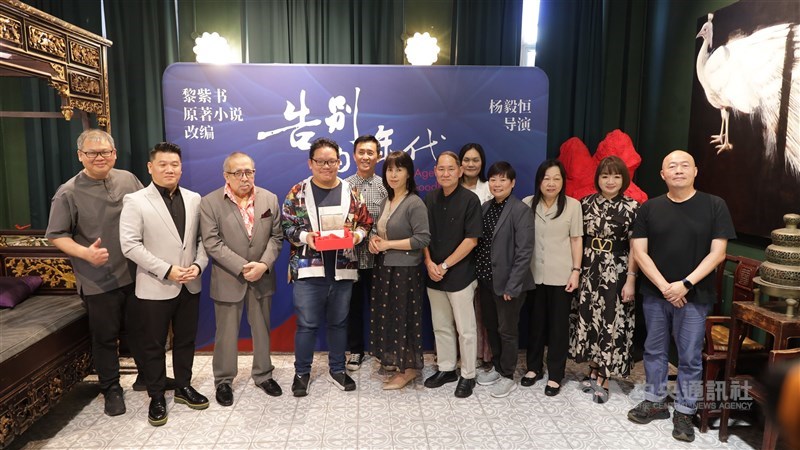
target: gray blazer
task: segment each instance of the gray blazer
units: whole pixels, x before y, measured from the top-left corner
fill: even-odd
[[[252,239],[248,238],[242,217],[236,205],[229,199],[224,196],[224,187],[216,190],[203,197],[200,204],[200,227],[203,243],[207,253],[212,259],[212,270],[210,288],[210,296],[215,300],[221,302],[238,302],[244,299],[248,284],[254,288],[258,298],[274,294],[275,289],[275,275],[274,264],[281,250],[283,235],[281,224],[281,212],[276,194],[255,186],[254,221]],[[265,263],[269,270],[258,281],[249,283],[244,278],[241,273],[243,265],[251,261],[259,261]]]
[[[120,220],[120,244],[123,254],[137,265],[135,291],[136,297],[149,300],[167,300],[177,297],[183,285],[165,278],[170,266],[188,267],[196,263],[202,271],[206,268],[208,258],[199,237],[199,214],[200,194],[179,187],[185,210],[185,227],[184,236],[182,240],[162,197],[155,185],[151,182],[147,187],[136,192],[125,195]],[[184,285],[190,293],[198,293],[202,289],[200,276]]]
[[[429,245],[431,237],[429,228],[427,207],[417,194],[409,194],[397,207],[387,222],[387,240],[399,240],[410,238],[411,250],[389,250],[384,253],[383,264],[387,266],[417,266],[422,260],[422,249]],[[383,212],[388,198],[381,203],[381,215]]]
[[[526,205],[512,194],[510,195],[497,223],[492,236],[491,250],[493,289],[496,295],[501,296],[507,294],[514,298],[519,297],[526,291],[536,288],[530,268],[530,262],[533,254],[534,242],[534,218],[531,208]],[[481,212],[485,215],[494,199],[483,203]]]

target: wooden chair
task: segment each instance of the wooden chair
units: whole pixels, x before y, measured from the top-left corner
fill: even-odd
[[[753,291],[754,287],[753,278],[757,275],[761,261],[739,256],[726,255],[725,259],[719,265],[716,272],[716,284],[717,300],[714,306],[713,315],[707,317],[705,327],[705,347],[702,354],[704,370],[704,394],[709,389],[707,385],[723,379],[725,363],[728,357],[728,342],[730,329],[730,317],[721,315],[722,307],[725,302],[723,287],[726,267],[731,263],[735,264],[731,301],[751,301],[755,298]],[[745,330],[739,338],[742,342],[740,361],[766,360],[766,353],[764,346],[746,336],[748,330]],[[700,431],[704,433],[708,431],[709,423],[711,419],[720,417],[721,410],[715,409],[701,408],[700,413]]]
[[[765,411],[770,408],[768,394],[768,387],[756,378],[750,375],[738,375],[731,378],[732,383],[746,384],[750,386],[748,393],[751,398],[761,406],[761,410]],[[780,428],[779,424],[775,423],[771,413],[764,414],[764,431],[761,450],[774,450],[776,446]],[[773,368],[786,362],[800,359],[800,348],[785,350],[773,350],[769,352],[768,361],[768,367]]]

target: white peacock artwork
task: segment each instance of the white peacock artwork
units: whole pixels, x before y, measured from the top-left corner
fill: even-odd
[[[775,24],[755,31],[749,34],[735,33],[721,45],[714,47],[713,21],[714,14],[709,13],[707,20],[696,37],[704,39],[696,60],[697,76],[709,103],[720,112],[720,132],[710,136],[710,144],[715,146],[717,153],[739,151],[729,137],[730,117],[748,116],[753,123],[760,124],[767,159],[773,161],[780,152],[784,154],[786,169],[800,180],[800,25],[793,23]],[[783,151],[779,152],[781,123],[785,123],[786,135]],[[787,102],[784,92],[785,88],[789,90]]]

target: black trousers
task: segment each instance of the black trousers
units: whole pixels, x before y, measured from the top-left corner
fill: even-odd
[[[529,335],[527,354],[527,370],[542,373],[544,346],[548,346],[547,359],[548,379],[561,384],[564,377],[569,343],[569,318],[573,293],[565,292],[565,286],[537,285],[531,296]]]
[[[479,284],[480,294],[479,294],[482,319],[487,332],[488,341],[492,351],[492,361],[496,371],[503,377],[513,379],[518,357],[519,341],[519,314],[526,297],[520,296],[507,301],[501,296],[496,295],[491,285],[481,280]]]
[[[173,365],[176,387],[181,388],[191,385],[192,370],[199,313],[199,293],[191,294],[184,285],[177,297],[167,300],[157,300],[137,299],[144,328],[144,337],[142,341],[145,380],[149,396],[163,395],[166,383],[166,343],[170,324],[173,330]]]
[[[142,332],[134,290],[134,284],[130,284],[105,293],[90,295],[81,295],[87,310],[92,342],[92,353],[95,369],[98,375],[100,388],[103,393],[111,387],[118,385],[120,376],[119,371],[118,343],[121,335],[127,334],[130,350],[138,371],[142,373],[143,361],[141,342]]]
[[[350,352],[363,354],[365,353],[364,324],[364,310],[369,308],[369,303],[371,292],[371,285],[373,269],[358,269],[359,280],[353,284],[349,309],[348,320],[347,343],[347,347]]]

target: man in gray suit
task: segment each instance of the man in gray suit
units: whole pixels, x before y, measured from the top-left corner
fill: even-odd
[[[255,168],[253,159],[245,153],[234,152],[225,159],[223,165],[224,186],[208,194],[202,199],[200,209],[200,223],[203,242],[208,255],[212,256],[211,296],[214,301],[216,329],[213,365],[217,402],[223,406],[233,405],[233,393],[231,385],[237,373],[237,344],[242,313],[245,305],[253,339],[253,362],[251,374],[255,384],[271,396],[281,396],[282,389],[272,377],[274,367],[271,362],[269,326],[272,296],[275,290],[274,264],[280,252],[283,238],[278,200],[275,194],[254,185]]]
[[[152,149],[147,167],[153,181],[148,187],[124,197],[120,221],[120,243],[123,254],[137,265],[135,294],[143,329],[142,347],[145,377],[148,393],[151,398],[148,414],[148,422],[155,427],[167,423],[167,412],[164,394],[166,381],[165,346],[170,325],[173,330],[173,363],[176,387],[173,401],[185,404],[195,410],[208,408],[208,399],[196,391],[191,385],[193,359],[199,311],[200,275],[208,260],[200,238],[199,227],[200,195],[178,186],[181,175],[181,149],[175,144],[161,142]]]

